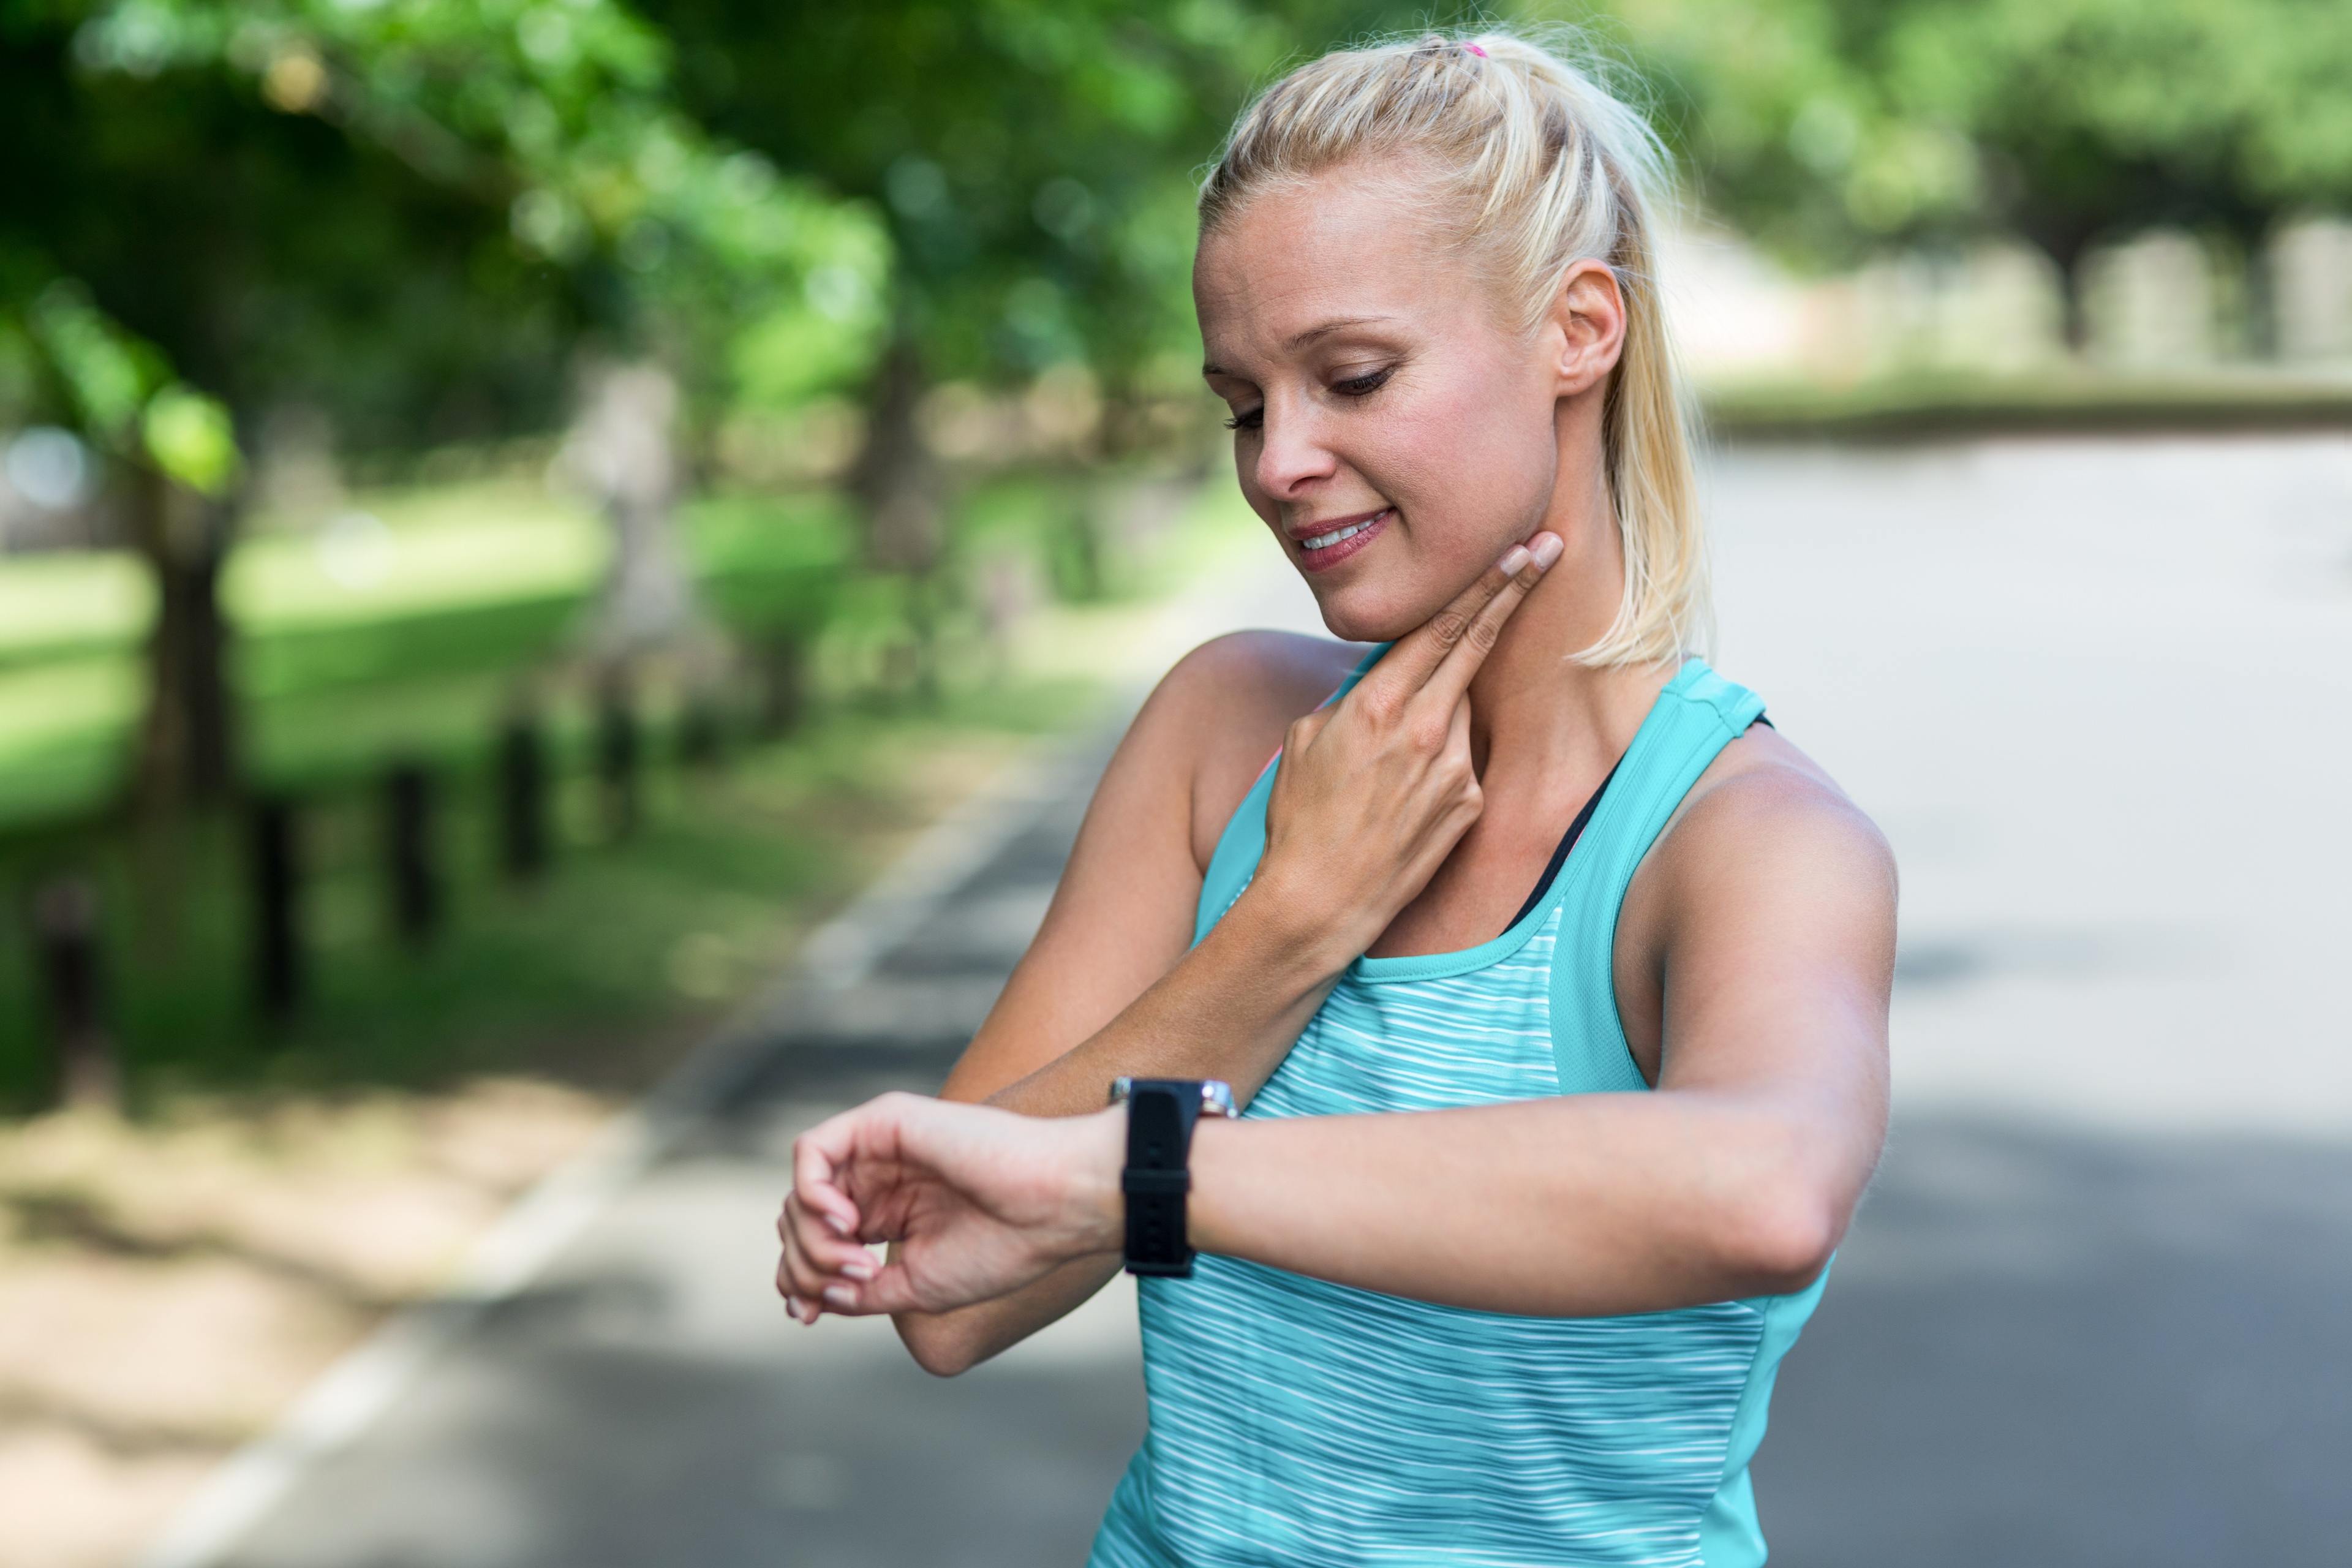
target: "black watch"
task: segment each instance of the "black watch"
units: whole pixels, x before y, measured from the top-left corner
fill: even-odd
[[[1197,1119],[1203,1111],[1230,1118],[1237,1115],[1230,1086],[1222,1080],[1120,1077],[1111,1084],[1110,1102],[1129,1105],[1127,1157],[1120,1182],[1125,1202],[1124,1266],[1129,1274],[1190,1277],[1194,1255],[1186,1235],[1185,1197],[1190,1189],[1189,1145]]]

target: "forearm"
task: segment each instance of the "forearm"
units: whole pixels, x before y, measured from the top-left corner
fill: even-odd
[[[1870,1116],[1783,1089],[1681,1089],[1645,1093],[1593,1093],[1423,1112],[1201,1121],[1193,1134],[1188,1230],[1195,1248],[1389,1295],[1488,1311],[1555,1318],[1636,1314],[1801,1289],[1817,1278],[1841,1237],[1871,1163]],[[1006,1344],[1007,1302],[1084,1299],[1116,1269],[1124,1222],[1122,1110],[1044,1120],[899,1093],[844,1112],[805,1133],[795,1146],[795,1198],[813,1205],[789,1233],[782,1288],[834,1311],[899,1313],[919,1362],[934,1372],[956,1372]],[[877,1274],[853,1236],[894,1237],[891,1260]],[[998,1313],[963,1314],[975,1302]]]
[[[1348,960],[1265,915],[1269,900],[1253,901],[1247,891],[1202,941],[1111,1023],[1048,1065],[988,1096],[985,1102],[1034,1116],[1076,1115],[1102,1110],[1111,1079],[1120,1076],[1223,1079],[1244,1104],[1278,1065]],[[1116,1255],[1080,1259],[1016,1291],[943,1313],[901,1312],[894,1325],[919,1365],[947,1376],[978,1364],[1061,1318],[1094,1294],[1119,1270]]]
[[[952,1376],[988,1360],[1076,1309],[1115,1278],[1122,1267],[1118,1253],[1088,1254],[1065,1263],[1027,1286],[1000,1297],[941,1312],[902,1311],[894,1315],[894,1326],[917,1363],[938,1376]]]
[[[1339,953],[1321,934],[1300,930],[1282,917],[1279,902],[1254,886],[1172,968],[1104,1027],[1049,1064],[988,1096],[986,1102],[1030,1115],[1075,1115],[1102,1108],[1112,1079],[1121,1076],[1222,1079],[1232,1086],[1237,1103],[1245,1104],[1286,1055],[1353,954]]]
[[[1587,1094],[1433,1112],[1202,1122],[1195,1134],[1188,1225],[1194,1247],[1389,1294],[1488,1310],[1546,1316],[1605,1315],[1654,1310],[1799,1288],[1820,1271],[1849,1211],[1811,1121],[1801,1110],[1693,1090],[1664,1093]]]

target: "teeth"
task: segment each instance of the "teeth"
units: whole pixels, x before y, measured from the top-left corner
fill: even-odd
[[[1323,535],[1309,538],[1302,542],[1303,548],[1311,550],[1328,547],[1360,531],[1377,519],[1379,514],[1374,517]]]

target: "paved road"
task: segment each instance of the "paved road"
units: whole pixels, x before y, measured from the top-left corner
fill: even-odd
[[[2352,924],[2352,446],[2337,440],[2003,443],[1881,452],[1776,450],[1732,454],[1714,468],[1727,671],[1765,691],[1784,731],[1818,754],[1890,830],[1906,875],[1894,1138],[1817,1318],[1784,1367],[1757,1482],[1777,1562],[1823,1566],[2341,1564],[2351,1535],[2352,1024],[2340,996]],[[1021,1565],[1076,1563],[1140,1427],[1130,1299],[1116,1289],[1047,1334],[954,1383],[932,1382],[906,1363],[886,1323],[787,1324],[769,1283],[784,1151],[799,1126],[872,1091],[936,1082],[1035,925],[1085,800],[1086,767],[862,984],[781,1018],[773,1054],[727,1106],[432,1371],[359,1444],[320,1467],[230,1554],[244,1568]],[[1239,619],[1297,622],[1296,596],[1241,605]]]

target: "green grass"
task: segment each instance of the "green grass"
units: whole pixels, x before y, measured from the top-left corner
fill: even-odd
[[[2218,430],[2352,428],[2352,375],[2296,373],[2274,367],[2219,366],[2176,373],[2132,373],[2061,364],[2025,374],[1918,371],[1883,374],[1837,385],[1787,378],[1721,382],[1706,390],[1708,426],[1728,438],[1902,440],[1956,435],[2028,433],[2156,433]]]
[[[559,653],[585,612],[608,559],[608,534],[598,519],[520,481],[495,479],[357,499],[384,526],[351,536],[261,534],[238,545],[223,577],[223,605],[237,632],[230,668],[247,732],[247,774],[257,781],[299,787],[364,771],[393,752],[456,757],[478,747],[516,679]],[[136,560],[113,551],[12,562],[0,571],[0,828],[52,823],[92,807],[115,794],[142,693],[141,639],[152,613],[152,592]],[[816,494],[792,498],[710,497],[682,509],[679,531],[714,615],[746,634],[792,627],[811,633],[854,600],[842,590],[853,521],[837,498]]]
[[[557,662],[587,613],[610,549],[604,523],[531,480],[494,478],[355,495],[352,502],[383,526],[352,536],[260,531],[238,545],[223,577],[223,601],[236,632],[230,662],[247,779],[300,790],[350,783],[398,752],[462,763],[478,755],[517,686]],[[137,561],[116,552],[19,559],[0,564],[0,835],[47,832],[119,796],[132,728],[143,700],[141,639],[152,611],[151,589]],[[736,634],[817,636],[819,673],[841,689],[876,680],[885,647],[905,637],[905,584],[853,569],[855,521],[839,497],[813,492],[787,497],[726,495],[700,498],[680,510],[679,533],[709,611]],[[1200,515],[1187,515],[1146,561],[1112,544],[1088,572],[1076,559],[1090,485],[1065,475],[1011,473],[977,489],[951,531],[959,552],[1017,550],[1038,559],[1061,594],[1117,605],[1157,593],[1172,560],[1180,572],[1205,532]],[[950,636],[977,622],[975,605],[949,605]]]
[[[317,1089],[348,1082],[426,1086],[484,1068],[535,1070],[620,1087],[644,1081],[655,1044],[693,1028],[778,968],[796,934],[873,873],[880,849],[1026,737],[1067,727],[1090,710],[1118,670],[1104,655],[1158,598],[1232,561],[1257,526],[1215,481],[1145,551],[1107,552],[1097,599],[1039,611],[1009,665],[990,656],[975,605],[950,602],[940,626],[943,690],[935,710],[882,684],[887,646],[903,636],[903,584],[844,569],[845,515],[831,499],[715,498],[689,509],[684,531],[709,605],[738,628],[815,626],[809,718],[781,742],[750,743],[747,691],[731,691],[732,763],[700,774],[677,763],[677,684],[656,668],[644,688],[645,826],[635,837],[610,840],[588,766],[593,713],[577,680],[542,681],[540,709],[557,763],[558,854],[541,885],[509,886],[497,868],[488,760],[497,718],[517,686],[559,650],[603,568],[598,524],[530,490],[480,481],[369,500],[397,544],[361,573],[305,538],[262,534],[240,547],[226,592],[242,631],[236,673],[248,776],[301,794],[310,999],[282,1033],[256,1020],[246,826],[234,812],[195,822],[169,878],[90,806],[111,786],[141,697],[135,646],[141,611],[117,557],[40,561],[0,567],[0,605],[51,605],[0,638],[0,818],[17,822],[0,847],[0,1113],[34,1110],[50,1091],[24,893],[46,874],[78,869],[101,887],[109,1020],[125,1061],[134,1112],[187,1088]],[[412,953],[392,940],[378,775],[394,755],[425,757],[435,769],[450,916],[435,944]],[[979,494],[958,543],[1048,551],[1080,491],[1015,475]]]
[[[618,841],[608,837],[593,781],[575,772],[558,785],[556,855],[537,886],[511,886],[499,871],[488,778],[479,772],[442,774],[434,825],[446,885],[446,925],[429,948],[413,953],[394,941],[383,869],[381,804],[369,791],[312,796],[301,816],[302,915],[310,992],[296,1024],[278,1034],[257,1025],[252,1001],[252,929],[243,823],[226,815],[201,822],[184,845],[167,942],[142,929],[138,850],[118,835],[48,844],[16,859],[14,881],[71,866],[97,878],[108,917],[105,948],[110,1016],[138,1109],[186,1089],[318,1089],[352,1082],[428,1088],[470,1071],[522,1068],[605,1087],[630,1087],[643,1077],[643,1036],[737,999],[782,964],[793,936],[875,870],[877,845],[918,825],[942,784],[993,764],[1022,738],[1069,725],[1100,695],[1094,683],[1066,679],[953,689],[939,711],[875,711],[856,702],[829,705],[785,742],[739,751],[719,769],[693,773],[658,761],[646,771],[642,829]],[[21,899],[0,915],[0,1110],[21,1114],[45,1102],[49,1075]]]

